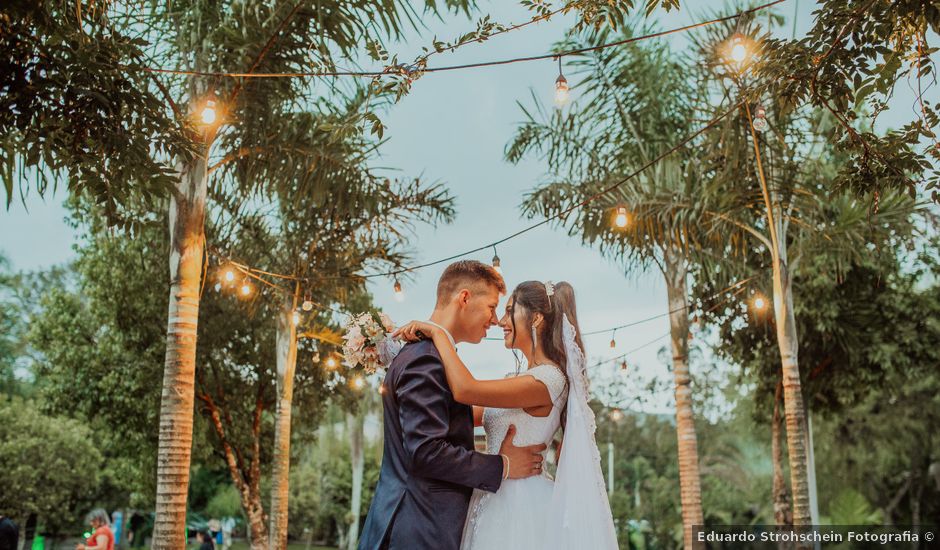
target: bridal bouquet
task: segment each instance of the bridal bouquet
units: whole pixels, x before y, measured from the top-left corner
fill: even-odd
[[[383,312],[374,313],[366,312],[351,316],[346,320],[343,350],[344,364],[351,369],[361,369],[367,374],[373,374],[379,369],[387,368],[402,346],[398,341],[392,339],[391,334],[396,328],[391,319]]]

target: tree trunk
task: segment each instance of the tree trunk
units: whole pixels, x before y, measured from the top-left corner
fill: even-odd
[[[787,440],[793,503],[793,526],[811,525],[811,517],[808,480],[807,445],[808,439],[807,435],[798,358],[798,342],[793,304],[791,280],[787,265],[787,253],[784,235],[777,243],[779,248],[773,262],[774,296],[774,310],[779,351],[781,356]]]
[[[673,360],[673,372],[675,381],[676,423],[678,442],[678,459],[680,482],[680,498],[684,530],[684,548],[692,548],[694,526],[704,524],[701,502],[701,489],[697,450],[697,441],[692,404],[688,338],[689,330],[689,314],[687,304],[687,262],[681,251],[674,249],[664,251],[664,265],[669,309],[671,341]]]
[[[268,535],[261,498],[260,485],[260,462],[256,454],[260,452],[260,421],[263,410],[263,403],[259,398],[256,403],[252,433],[254,439],[253,448],[254,456],[247,466],[242,453],[232,446],[227,436],[221,412],[209,394],[201,393],[199,399],[206,404],[213,427],[222,444],[224,458],[234,485],[239,494],[241,503],[247,520],[247,529],[251,550],[263,550],[267,548]]]
[[[792,526],[792,515],[788,487],[785,481],[783,463],[783,454],[781,446],[781,431],[782,417],[780,407],[783,389],[782,383],[778,383],[775,395],[772,423],[772,452],[773,474],[773,504],[775,523],[779,526]]]
[[[273,550],[286,550],[287,542],[289,488],[290,451],[292,399],[297,350],[297,337],[296,328],[293,318],[296,307],[297,298],[296,291],[294,295],[285,299],[278,318],[276,345],[277,353],[277,403],[275,429],[275,439],[272,484],[272,497],[270,513],[270,539],[269,548]]]
[[[364,454],[363,450],[364,430],[364,411],[360,411],[356,414],[348,413],[346,418],[350,441],[351,460],[352,472],[351,521],[346,542],[346,550],[355,550],[358,543],[364,470]]]
[[[757,134],[754,128],[749,106],[745,101],[744,106],[753,143],[756,165],[766,212],[766,219],[770,237],[772,260],[774,309],[778,346],[781,357],[782,377],[784,393],[785,412],[793,505],[793,524],[797,527],[811,524],[810,498],[809,498],[806,448],[808,443],[798,361],[798,341],[793,307],[792,284],[788,263],[786,227],[788,223],[779,210],[775,215],[776,201],[772,196],[764,172]]]
[[[194,402],[194,384],[198,319],[205,239],[204,227],[207,186],[207,163],[204,155],[191,160],[181,161],[178,167],[179,177],[171,198],[169,213],[170,239],[170,290],[165,362],[160,412],[156,501],[156,510],[152,546],[156,550],[178,550],[186,545],[186,517],[192,441]]]

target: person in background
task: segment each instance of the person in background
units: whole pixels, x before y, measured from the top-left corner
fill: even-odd
[[[8,517],[0,515],[0,550],[18,550],[18,537],[19,533],[17,524]]]
[[[76,545],[76,550],[114,550],[114,535],[110,527],[110,522],[108,514],[104,509],[99,508],[94,510],[86,517],[86,521],[94,530],[90,537],[87,538],[85,543]]]
[[[223,546],[223,550],[229,550],[232,545],[232,535],[234,531],[236,523],[234,518],[230,516],[225,516],[222,521]]]
[[[208,523],[208,529],[214,543],[220,542],[222,529],[220,520],[216,518],[211,518]]]
[[[114,536],[114,545],[120,545],[122,537],[123,527],[123,515],[121,511],[115,509],[111,516],[112,522],[111,520],[112,529]]]
[[[131,548],[142,548],[144,545],[144,528],[146,524],[146,518],[138,511],[134,511],[128,521],[128,532],[127,541],[130,545]]]
[[[197,542],[201,543],[199,550],[214,550],[215,546],[213,540],[213,538],[208,529],[203,529],[197,532]]]

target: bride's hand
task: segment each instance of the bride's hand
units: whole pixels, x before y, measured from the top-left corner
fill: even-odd
[[[418,321],[412,321],[395,330],[392,335],[393,338],[398,338],[410,342],[415,342],[421,340],[422,336],[433,339],[434,333],[440,329],[429,323]]]

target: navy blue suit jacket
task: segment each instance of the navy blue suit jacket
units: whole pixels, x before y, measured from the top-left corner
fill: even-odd
[[[472,407],[455,402],[449,388],[439,353],[430,340],[406,344],[389,367],[384,382],[383,406],[384,412],[384,451],[380,475],[359,543],[359,550],[398,549],[446,549],[458,550],[473,488],[496,493],[502,481],[503,466],[502,457],[480,453],[474,450]]]

